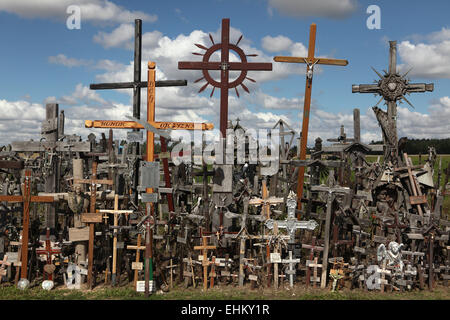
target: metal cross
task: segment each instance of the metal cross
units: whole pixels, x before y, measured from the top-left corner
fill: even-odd
[[[209,84],[213,86],[212,96],[215,88],[221,88],[220,113],[220,130],[222,137],[226,137],[226,132],[228,121],[228,90],[234,87],[238,97],[240,97],[236,87],[239,85],[247,92],[249,92],[248,88],[242,82],[247,79],[255,83],[255,80],[247,77],[248,71],[272,71],[272,63],[257,63],[247,62],[247,56],[257,56],[255,55],[246,55],[238,45],[242,38],[242,34],[235,45],[230,43],[230,18],[222,19],[222,26],[221,43],[215,43],[211,35],[209,35],[212,45],[209,49],[201,44],[196,44],[197,47],[206,51],[204,54],[194,53],[194,54],[203,56],[202,62],[185,62],[183,61],[178,63],[178,68],[182,70],[202,70],[203,76],[195,82],[205,79],[207,82],[198,92],[203,92]],[[209,70],[220,70],[221,76],[220,82],[214,80],[209,73]],[[230,62],[229,59],[230,50],[234,51],[240,58],[242,62]],[[209,60],[213,53],[220,50],[221,56],[221,61],[213,62]],[[239,71],[241,72],[238,78],[230,83],[229,78],[229,71]]]

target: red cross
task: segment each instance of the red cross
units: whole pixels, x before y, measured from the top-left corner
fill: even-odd
[[[50,265],[52,264],[52,255],[58,254],[62,253],[60,249],[53,249],[51,248],[50,237],[50,228],[46,228],[46,232],[45,249],[40,249],[35,252],[39,255],[46,255],[47,257],[47,264]],[[47,276],[48,280],[52,280],[52,274],[48,274]]]

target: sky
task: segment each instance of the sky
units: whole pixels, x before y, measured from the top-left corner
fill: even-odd
[[[338,137],[340,125],[344,125],[348,137],[353,137],[353,108],[361,109],[361,136],[364,143],[381,139],[381,130],[371,108],[380,100],[373,95],[352,93],[352,84],[371,84],[378,78],[371,66],[380,72],[388,68],[389,40],[396,40],[398,44],[398,63],[401,74],[412,68],[408,75],[412,83],[435,83],[435,92],[414,93],[407,97],[415,109],[404,103],[398,107],[398,136],[412,138],[450,138],[450,30],[448,17],[450,2],[446,0],[425,2],[406,0],[389,1],[343,0],[198,0],[193,1],[51,0],[0,0],[0,43],[0,146],[14,141],[39,140],[41,123],[45,118],[45,103],[57,103],[66,116],[65,134],[79,134],[85,139],[90,132],[99,135],[106,130],[84,128],[84,120],[127,120],[126,116],[132,114],[132,89],[94,91],[89,89],[90,83],[109,82],[128,82],[133,80],[134,18],[142,19],[143,40],[142,51],[142,80],[146,81],[148,60],[157,64],[156,80],[188,79],[187,87],[156,88],[156,121],[212,122],[219,129],[220,89],[210,98],[211,86],[199,94],[204,82],[193,83],[201,76],[201,71],[178,70],[178,61],[200,61],[201,57],[192,53],[202,53],[195,43],[211,46],[210,33],[216,43],[220,42],[221,20],[229,17],[231,27],[230,42],[235,43],[243,35],[239,45],[245,53],[259,56],[247,58],[253,62],[272,62],[274,71],[250,71],[248,76],[257,82],[244,81],[251,94],[239,89],[240,99],[232,89],[229,95],[229,120],[239,119],[244,127],[257,129],[272,128],[280,117],[299,133],[301,124],[305,86],[305,65],[274,62],[273,56],[307,56],[310,23],[317,23],[316,56],[349,60],[348,66],[319,66],[315,68],[312,90],[312,102],[308,144],[312,145],[318,136],[323,140]],[[373,14],[366,11],[371,4],[380,7],[380,29],[369,29],[366,22]],[[67,22],[73,11],[66,11],[71,4],[80,8],[80,29],[68,29]],[[141,118],[146,118],[146,90],[142,89]],[[115,138],[126,138],[126,131],[115,130]],[[237,62],[237,57],[232,55],[230,59]]]

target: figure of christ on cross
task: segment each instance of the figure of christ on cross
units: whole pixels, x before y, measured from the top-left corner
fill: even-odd
[[[278,56],[274,57],[274,61],[278,62],[299,63],[306,63],[307,65],[305,94],[304,99],[303,118],[301,136],[300,160],[306,160],[306,151],[308,135],[308,131],[310,112],[311,97],[313,74],[314,67],[316,64],[320,64],[342,66],[346,66],[349,62],[345,60],[318,58],[314,56],[315,52],[316,30],[316,25],[314,22],[310,27],[310,34],[308,52],[308,57],[290,57]],[[302,204],[301,200],[303,196],[305,166],[300,166],[298,174],[297,194],[298,202],[298,209],[301,210]],[[298,218],[300,218],[300,214],[298,214]]]

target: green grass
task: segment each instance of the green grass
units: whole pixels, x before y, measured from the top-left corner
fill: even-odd
[[[0,288],[0,299],[9,300],[147,300],[256,300],[450,300],[450,290],[446,287],[439,287],[432,291],[426,290],[416,290],[409,292],[390,292],[382,293],[376,291],[372,292],[356,289],[352,290],[344,289],[334,293],[327,289],[319,289],[307,288],[303,286],[292,289],[283,288],[278,290],[268,289],[257,289],[253,290],[249,288],[242,289],[229,286],[213,288],[204,293],[201,288],[176,288],[166,293],[159,293],[150,295],[149,298],[145,298],[144,294],[135,292],[131,286],[116,288],[96,288],[92,291],[80,290],[54,289],[50,292],[37,287],[23,291],[11,286]]]

